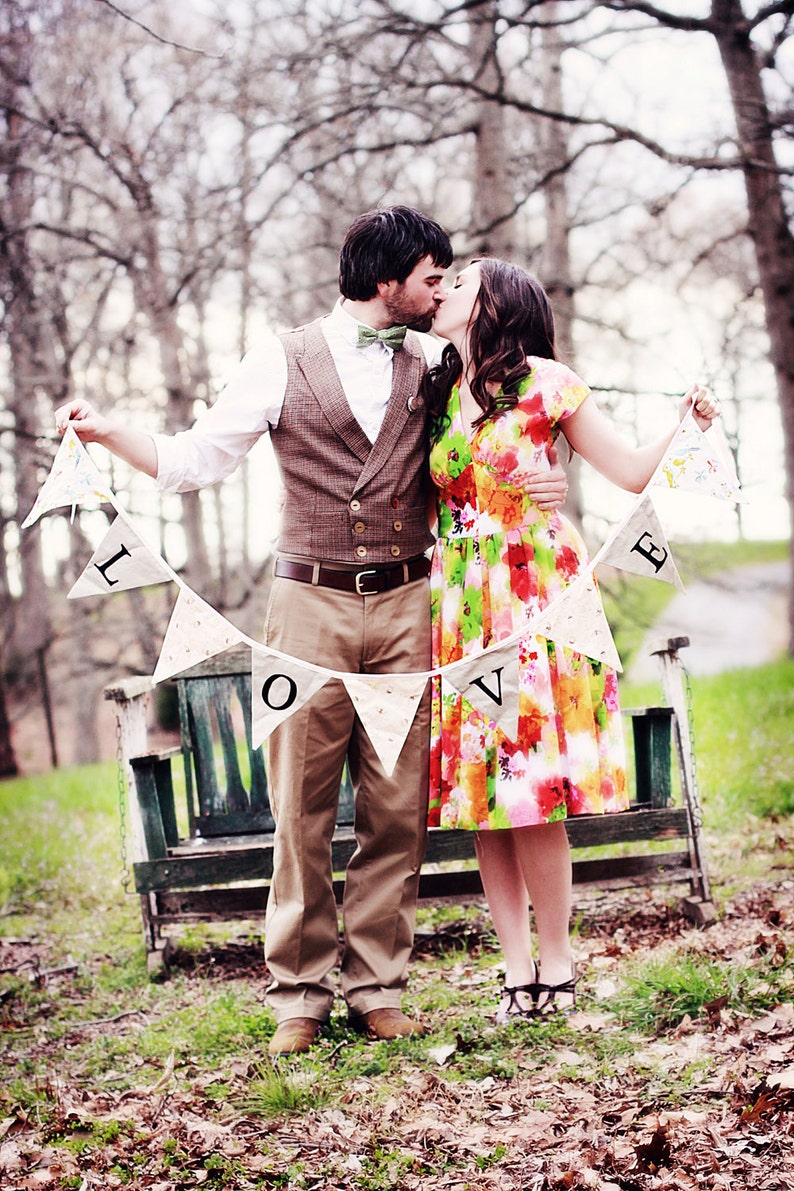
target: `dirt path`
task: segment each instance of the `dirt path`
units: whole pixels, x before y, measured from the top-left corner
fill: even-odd
[[[707,675],[734,668],[758,666],[776,659],[785,651],[787,640],[786,607],[789,567],[787,560],[737,568],[689,585],[685,592],[677,594],[660,619],[648,633],[642,647],[626,675],[631,682],[653,681],[657,676],[656,661],[649,654],[650,646],[661,638],[684,635],[690,637],[690,645],[682,656],[689,671],[696,675]]]

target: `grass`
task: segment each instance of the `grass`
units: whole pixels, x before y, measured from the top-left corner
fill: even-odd
[[[296,1114],[323,1107],[329,1103],[334,1093],[333,1083],[328,1066],[311,1059],[294,1062],[285,1059],[274,1063],[260,1063],[255,1065],[246,1092],[235,1098],[235,1103],[241,1110],[260,1116],[271,1117],[286,1114]],[[337,1099],[340,1092],[336,1089]]]
[[[325,1109],[346,1112],[351,1104],[396,1101],[422,1074],[449,1087],[509,1087],[517,1081],[545,1078],[551,1064],[558,1063],[561,1079],[587,1082],[595,1094],[608,1098],[616,1081],[642,1077],[650,1097],[669,1104],[695,1102],[710,1059],[673,1063],[652,1049],[687,1017],[704,1024],[715,1002],[736,1013],[759,1014],[793,995],[794,962],[772,950],[729,957],[708,945],[709,933],[621,967],[621,983],[607,1004],[617,1015],[614,1027],[578,1033],[562,1022],[496,1029],[487,1015],[499,980],[499,951],[481,907],[422,907],[417,921],[421,932],[450,930],[447,950],[415,963],[406,1009],[434,1022],[433,1037],[372,1045],[352,1037],[335,1017],[315,1054],[270,1065],[263,1062],[264,1044],[275,1023],[263,1003],[263,984],[244,977],[227,982],[206,973],[199,960],[213,941],[227,940],[240,926],[192,926],[181,941],[197,961],[194,970],[178,970],[161,986],[147,981],[137,900],[122,889],[115,766],[111,763],[0,783],[0,939],[22,940],[42,968],[75,963],[77,971],[60,979],[37,978],[36,962],[0,973],[0,1057],[4,1070],[0,1117],[17,1108],[66,1136],[58,1082],[132,1096],[167,1079],[176,1094],[200,1087],[201,1100],[221,1115],[232,1110],[271,1121]],[[779,863],[783,875],[792,872],[791,853],[774,841],[792,837],[794,794],[790,741],[794,710],[794,659],[691,682],[700,791],[714,872],[719,890],[744,888]],[[350,1187],[398,1186],[410,1160],[392,1138],[374,1136]],[[90,1121],[72,1131],[71,1146],[79,1152],[114,1140],[97,1130],[132,1127]],[[232,1184],[234,1157],[216,1156],[206,1178],[208,1185]],[[294,1168],[273,1167],[262,1186],[301,1186],[298,1162]],[[176,1142],[167,1158],[177,1186],[189,1162]],[[641,687],[623,692],[625,704],[655,701],[659,692]],[[584,1013],[604,1014],[604,1005],[586,986],[581,1000]],[[478,1156],[482,1171],[500,1164],[498,1146]],[[432,1053],[446,1047],[450,1055],[441,1063]],[[123,1178],[135,1177],[132,1157]],[[428,1172],[438,1159],[428,1150]],[[341,1177],[329,1164],[329,1179]]]

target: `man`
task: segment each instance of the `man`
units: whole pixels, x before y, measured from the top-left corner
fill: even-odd
[[[231,472],[262,433],[270,432],[286,493],[265,640],[283,653],[344,673],[422,672],[430,669],[429,575],[425,418],[420,392],[422,377],[440,353],[437,342],[424,336],[446,294],[441,280],[453,257],[450,241],[438,224],[410,208],[399,206],[362,214],[350,227],[340,255],[340,301],[329,316],[251,349],[219,399],[189,430],[173,436],[152,435],[115,424],[81,401],[55,412],[61,433],[69,420],[82,439],[101,443],[156,480],[161,490],[186,491],[218,480]],[[267,995],[278,1025],[268,1049],[271,1056],[308,1050],[329,1017],[335,996],[332,975],[338,957],[338,929],[331,868],[331,844],[343,766],[347,760],[355,795],[355,852],[347,868],[343,908],[344,938],[340,983],[352,1028],[378,1040],[425,1032],[400,1007],[412,942],[419,873],[426,842],[429,694],[426,689],[392,776],[387,776],[340,680],[332,680],[272,733],[269,742],[270,793],[276,825],[273,876],[266,919],[265,957],[273,979]],[[565,477],[559,468],[538,483],[538,496],[558,504]]]

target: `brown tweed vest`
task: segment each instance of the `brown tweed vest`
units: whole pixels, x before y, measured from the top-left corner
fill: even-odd
[[[282,413],[271,437],[286,491],[278,551],[319,560],[367,565],[404,561],[423,553],[434,542],[427,523],[427,473],[424,405],[416,395],[427,365],[418,337],[408,332],[403,348],[394,354],[391,396],[377,441],[372,445],[354,417],[344,393],[327,343],[318,321],[280,336],[288,362],[288,378]]]

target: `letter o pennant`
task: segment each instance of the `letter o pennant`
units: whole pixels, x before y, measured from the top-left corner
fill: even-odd
[[[274,729],[307,702],[329,680],[329,674],[307,666],[293,659],[276,655],[265,649],[254,648],[252,652],[252,746],[258,748]]]

